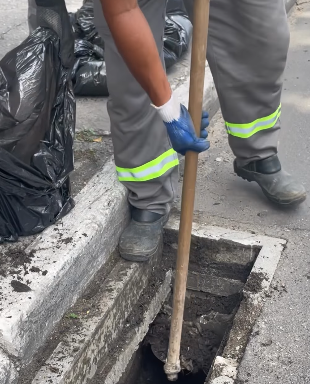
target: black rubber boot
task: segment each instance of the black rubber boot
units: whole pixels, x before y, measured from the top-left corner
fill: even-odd
[[[137,262],[144,262],[150,260],[160,248],[160,244],[162,239],[163,226],[168,222],[168,214],[162,215],[146,210],[142,210],[132,207],[132,219],[128,227],[124,231],[121,236],[119,246],[120,254],[125,260]]]
[[[252,162],[243,167],[238,167],[235,159],[234,170],[237,175],[250,182],[253,181],[257,182],[268,199],[277,204],[283,206],[297,205],[303,202],[306,198],[306,191],[303,185],[295,180],[290,174],[281,169],[281,164],[277,155],[261,160]]]

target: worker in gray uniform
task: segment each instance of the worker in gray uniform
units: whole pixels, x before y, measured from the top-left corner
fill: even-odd
[[[210,147],[204,133],[201,138],[196,138],[189,114],[172,92],[163,67],[163,40],[166,0],[94,0],[96,26],[105,41],[105,55],[110,96],[108,103],[117,174],[119,179],[129,191],[129,200],[132,210],[132,220],[120,238],[120,253],[126,259],[134,261],[146,261],[155,254],[160,243],[163,226],[167,220],[171,203],[174,199],[178,177],[178,161],[177,152],[183,154],[188,150],[202,152]],[[306,200],[305,187],[282,169],[277,154],[281,109],[282,76],[285,68],[289,43],[289,29],[283,0],[242,0],[237,2],[226,0],[211,0],[209,35],[207,58],[212,72],[227,130],[229,143],[235,156],[234,169],[237,175],[249,181],[256,181],[266,196],[273,202],[283,206],[296,205]],[[192,13],[193,0],[184,0],[190,16]]]
[[[105,56],[110,97],[108,104],[117,173],[119,180],[129,189],[129,200],[132,210],[132,220],[120,238],[120,253],[126,259],[134,261],[146,261],[155,254],[159,246],[163,227],[168,218],[170,205],[174,199],[178,177],[178,153],[184,154],[189,150],[201,152],[210,148],[205,128],[208,124],[207,116],[203,115],[201,137],[197,138],[188,111],[179,102],[172,92],[164,69],[163,54],[163,37],[165,22],[166,0],[94,0],[95,20],[98,31],[105,39]],[[280,127],[282,78],[289,44],[289,32],[283,0],[241,0],[237,2],[226,0],[211,0],[208,51],[207,56],[216,86],[231,148],[235,156],[234,171],[245,180],[257,182],[266,196],[274,203],[287,206],[299,204],[306,199],[306,192],[303,186],[282,169],[277,154],[278,139]],[[73,37],[64,0],[29,0],[29,21],[32,29],[39,25],[55,29],[61,41],[61,58],[64,66],[71,67],[73,58]],[[193,0],[184,0],[188,13],[192,16]]]

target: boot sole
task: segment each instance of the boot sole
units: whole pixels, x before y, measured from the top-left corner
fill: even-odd
[[[147,255],[137,255],[122,253],[120,249],[120,255],[124,260],[132,262],[147,262],[151,260],[158,252],[160,247],[159,248],[159,243],[158,245],[154,251],[151,254]]]
[[[281,200],[276,198],[272,195],[268,193],[265,189],[258,184],[251,172],[249,172],[241,168],[238,168],[235,161],[234,162],[234,172],[240,177],[245,180],[249,182],[256,182],[260,187],[265,196],[272,202],[278,205],[283,206],[296,206],[300,204],[306,200],[306,194],[300,196],[294,199]]]

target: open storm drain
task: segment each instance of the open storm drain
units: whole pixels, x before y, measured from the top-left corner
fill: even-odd
[[[182,371],[179,377],[178,383],[204,384],[216,355],[222,352],[234,319],[243,298],[243,289],[261,248],[257,246],[248,247],[193,236],[192,242],[183,328],[181,350],[181,361]],[[130,366],[130,372],[125,375],[119,384],[160,384],[169,383],[163,369],[164,363],[167,355],[172,308],[172,295],[170,295],[165,302],[149,330]],[[164,265],[169,268],[176,258],[177,244],[177,232],[173,230],[166,230],[165,235],[163,258]],[[256,284],[261,285],[261,279],[258,278]]]
[[[29,365],[21,366],[19,384],[164,384],[169,382],[163,370],[168,347],[172,310],[172,287],[176,259],[179,221],[172,218],[165,230],[163,252],[159,252],[149,263],[132,263],[124,261],[115,253],[94,278],[83,294],[65,315],[58,327]],[[194,223],[193,227],[180,359],[182,368],[178,378],[178,384],[237,384],[238,369],[254,325],[258,317],[285,244],[284,240],[216,227],[210,227]]]

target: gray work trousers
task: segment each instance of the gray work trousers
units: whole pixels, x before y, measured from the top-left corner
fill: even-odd
[[[267,158],[277,153],[278,139],[280,125],[282,78],[286,62],[289,40],[289,32],[285,8],[283,0],[211,0],[210,21],[207,58],[212,72],[228,134],[229,143],[239,165],[244,165],[252,161]],[[119,54],[103,16],[100,0],[94,0],[95,14],[95,23],[106,44],[106,61],[108,85],[110,96],[108,103],[116,166],[120,179],[129,190],[129,202],[137,208],[150,210],[161,214],[166,212],[174,198],[178,174],[165,127],[157,113],[151,106],[150,99],[134,78]],[[155,38],[159,53],[162,57],[164,23],[166,0],[140,0],[139,4],[149,24]],[[193,0],[184,0],[191,16]]]

